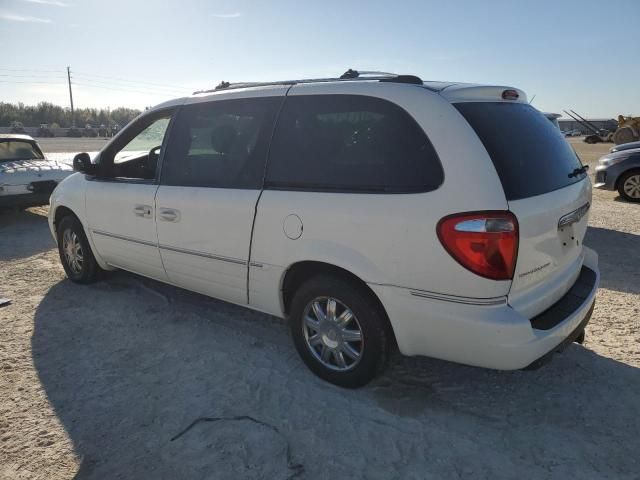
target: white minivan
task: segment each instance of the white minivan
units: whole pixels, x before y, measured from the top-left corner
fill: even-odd
[[[347,388],[364,385],[383,369],[391,347],[406,355],[422,355],[483,367],[508,370],[536,366],[572,341],[581,341],[593,309],[599,278],[596,253],[583,245],[591,199],[591,184],[584,167],[556,127],[526,101],[524,92],[510,87],[430,82],[408,75],[364,74],[349,70],[342,78],[286,81],[261,84],[221,84],[215,89],[165,103],[146,111],[115,137],[91,163],[87,154],[79,154],[73,162],[77,173],[64,180],[52,194],[49,221],[68,278],[81,284],[94,281],[101,270],[122,269],[280,317],[288,318],[295,346],[307,366],[320,377]]]

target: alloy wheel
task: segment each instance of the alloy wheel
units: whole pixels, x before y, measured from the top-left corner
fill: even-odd
[[[324,367],[337,371],[347,371],[353,369],[361,359],[364,347],[364,340],[361,327],[352,310],[338,299],[331,297],[316,297],[304,308],[302,327],[306,344],[313,355]]]
[[[79,237],[75,232],[70,229],[66,229],[63,235],[63,245],[62,247],[67,264],[74,274],[80,274],[82,270],[84,258],[83,257],[83,252]]]
[[[638,175],[633,175],[627,178],[624,183],[623,188],[624,192],[630,197],[636,199],[640,199],[640,174],[636,174]]]

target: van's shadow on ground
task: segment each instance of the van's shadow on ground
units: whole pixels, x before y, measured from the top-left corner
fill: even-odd
[[[357,391],[342,390],[317,380],[299,361],[283,321],[119,271],[93,286],[83,287],[63,281],[51,288],[36,312],[32,343],[35,366],[48,397],[83,462],[76,478],[275,478],[376,478],[405,477],[415,471],[438,478],[463,477],[458,468],[468,462],[484,468],[467,477],[508,478],[510,473],[527,469],[528,477],[561,475],[617,477],[621,471],[632,471],[637,454],[638,408],[640,401],[640,370],[574,345],[541,370],[533,372],[496,372],[425,359],[395,357],[388,372],[372,385]],[[238,421],[199,424],[176,441],[169,440],[199,417],[248,415],[266,424]]]
[[[7,261],[29,257],[46,251],[55,246],[47,225],[47,207],[39,207],[29,210],[21,210],[10,208],[0,208],[0,261]]]
[[[511,478],[515,472],[527,471],[527,477],[562,478],[632,478],[637,472],[640,390],[640,369],[600,356],[587,348],[575,345],[536,372],[495,372],[426,359],[395,357],[384,377],[358,391],[341,390],[316,379],[299,361],[283,321],[119,271],[93,286],[82,287],[63,280],[50,289],[36,311],[32,342],[34,363],[46,394],[82,461],[77,478],[213,478],[355,478],[425,477],[440,478]],[[585,243],[599,251],[603,288],[638,294],[638,236],[600,228],[589,228]],[[0,217],[0,260],[26,258],[49,250],[53,245],[43,213],[22,212]],[[170,440],[198,417],[248,415],[265,423],[234,421],[200,424],[175,441]],[[9,245],[2,231],[7,228],[25,229],[24,242]]]

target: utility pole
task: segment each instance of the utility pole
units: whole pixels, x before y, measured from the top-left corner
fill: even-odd
[[[71,84],[70,75],[70,67],[68,66],[67,65],[68,83],[69,91],[71,108],[72,122],[72,127],[75,128],[75,121],[74,108],[73,101]]]

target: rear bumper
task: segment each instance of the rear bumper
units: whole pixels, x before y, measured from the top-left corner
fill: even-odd
[[[7,195],[0,195],[0,207],[26,207],[44,205],[49,203],[50,193],[25,193],[27,194]]]
[[[595,298],[592,304],[584,319],[580,323],[561,343],[546,354],[537,359],[526,367],[527,370],[535,370],[551,360],[553,354],[561,352],[578,338],[584,331],[591,318],[595,305]]]
[[[56,180],[40,180],[22,185],[16,185],[0,184],[0,207],[13,207],[17,206],[24,207],[43,205],[48,204],[52,192],[58,184]]]
[[[385,307],[391,321],[400,351],[406,355],[422,355],[475,366],[503,370],[513,370],[527,367],[572,341],[582,332],[590,317],[600,279],[595,252],[585,248],[584,266],[593,273],[590,286],[582,286],[580,299],[566,297],[577,293],[570,291],[547,311],[533,319],[526,318],[508,305],[506,299],[493,305],[473,304],[424,297],[404,288],[372,285]],[[546,329],[534,328],[535,322],[540,316],[553,314],[554,319],[547,318]]]

